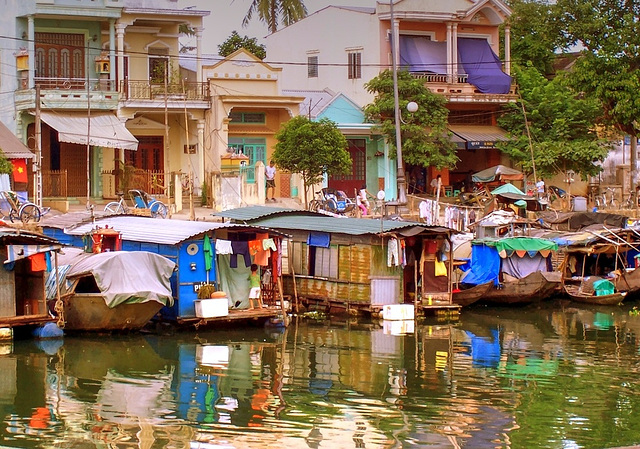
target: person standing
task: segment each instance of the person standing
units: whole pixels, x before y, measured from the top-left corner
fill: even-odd
[[[439,173],[436,178],[432,179],[431,183],[430,184],[433,196],[436,196],[439,191],[440,191],[442,186],[442,181],[441,176]]]
[[[275,195],[275,182],[276,168],[274,164],[273,160],[271,160],[268,166],[265,167],[266,187],[266,201],[271,201],[276,202]],[[269,196],[269,192],[271,188],[271,199]]]

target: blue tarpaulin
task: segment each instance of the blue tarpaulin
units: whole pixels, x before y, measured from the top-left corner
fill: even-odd
[[[511,85],[512,78],[502,71],[501,62],[496,54],[494,53],[486,39],[458,38],[458,49],[459,55],[462,65],[468,76],[468,82],[477,87],[480,92],[484,93],[505,94],[509,93]]]
[[[461,282],[465,284],[476,285],[483,284],[492,281],[497,284],[499,275],[501,261],[497,250],[493,247],[482,244],[472,244],[471,268],[462,279]]]
[[[307,243],[309,246],[313,246],[327,248],[330,246],[330,234],[321,232],[310,232],[308,236]]]

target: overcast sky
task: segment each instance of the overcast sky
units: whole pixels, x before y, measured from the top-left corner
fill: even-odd
[[[208,54],[217,54],[218,46],[226,40],[234,30],[241,36],[256,37],[260,43],[264,43],[263,38],[268,34],[267,27],[254,15],[249,26],[245,28],[242,27],[242,22],[251,4],[251,0],[181,0],[179,4],[182,8],[192,6],[198,10],[211,11],[210,15],[204,18],[203,53]],[[331,5],[374,7],[376,0],[304,0],[309,14]]]

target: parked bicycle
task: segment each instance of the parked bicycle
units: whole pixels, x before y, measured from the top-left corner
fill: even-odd
[[[41,208],[34,203],[27,201],[21,201],[16,192],[10,191],[0,192],[0,202],[2,202],[2,210],[3,218],[8,218],[11,222],[20,221],[23,223],[39,222],[42,216],[49,212],[50,208]]]
[[[615,191],[612,187],[607,187],[606,190],[598,194],[595,198],[595,203],[597,208],[610,209],[614,209],[619,207],[619,204],[615,196]],[[609,193],[609,195],[606,194]]]
[[[315,198],[309,204],[308,209],[315,212],[320,211],[324,211],[341,215],[348,215],[354,217],[358,215],[358,208],[355,201],[349,197],[342,191],[330,188],[322,188],[319,192],[315,192]]]
[[[148,209],[151,216],[155,218],[157,217],[166,218],[168,211],[167,207],[163,202],[152,197],[142,190],[134,189],[129,190],[129,195],[134,205],[134,209]],[[118,192],[119,201],[110,202],[105,206],[104,211],[111,214],[126,214],[131,212],[131,211],[125,200],[123,192]]]

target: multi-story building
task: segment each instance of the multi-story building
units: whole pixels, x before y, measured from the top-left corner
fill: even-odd
[[[510,14],[509,8],[501,0],[393,0],[376,2],[374,7],[330,6],[266,37],[268,60],[283,63],[282,84],[286,90],[320,91],[326,88],[345,95],[362,108],[374,99],[365,88],[365,83],[383,71],[392,67],[391,55],[395,54],[398,68],[410,71],[414,77],[422,79],[430,90],[447,98],[452,139],[457,143],[459,162],[455,168],[440,172],[446,186],[462,184],[468,173],[508,161],[495,146],[496,142],[506,138],[504,131],[496,126],[497,113],[501,105],[516,99],[509,74],[510,48],[509,28],[505,27],[502,45],[505,63],[500,63],[500,37],[499,28]],[[435,168],[405,167],[410,192],[426,185],[436,174]],[[379,170],[377,146],[366,147],[366,172]],[[382,174],[386,191],[395,191],[395,167],[391,167]],[[359,169],[354,160],[354,173]],[[346,136],[353,139],[361,136]]]
[[[11,92],[0,113],[1,120],[38,154],[33,189],[37,193],[40,182],[43,197],[113,197],[116,191],[135,186],[156,193],[165,192],[169,182],[164,173],[190,170],[196,189],[204,179],[204,121],[210,102],[206,84],[202,81],[199,61],[203,18],[210,12],[178,8],[176,0],[26,0],[4,3],[8,8],[0,22],[3,26],[2,79],[3,92]],[[179,36],[186,30],[196,35],[197,78],[195,82],[184,82],[178,68]]]

